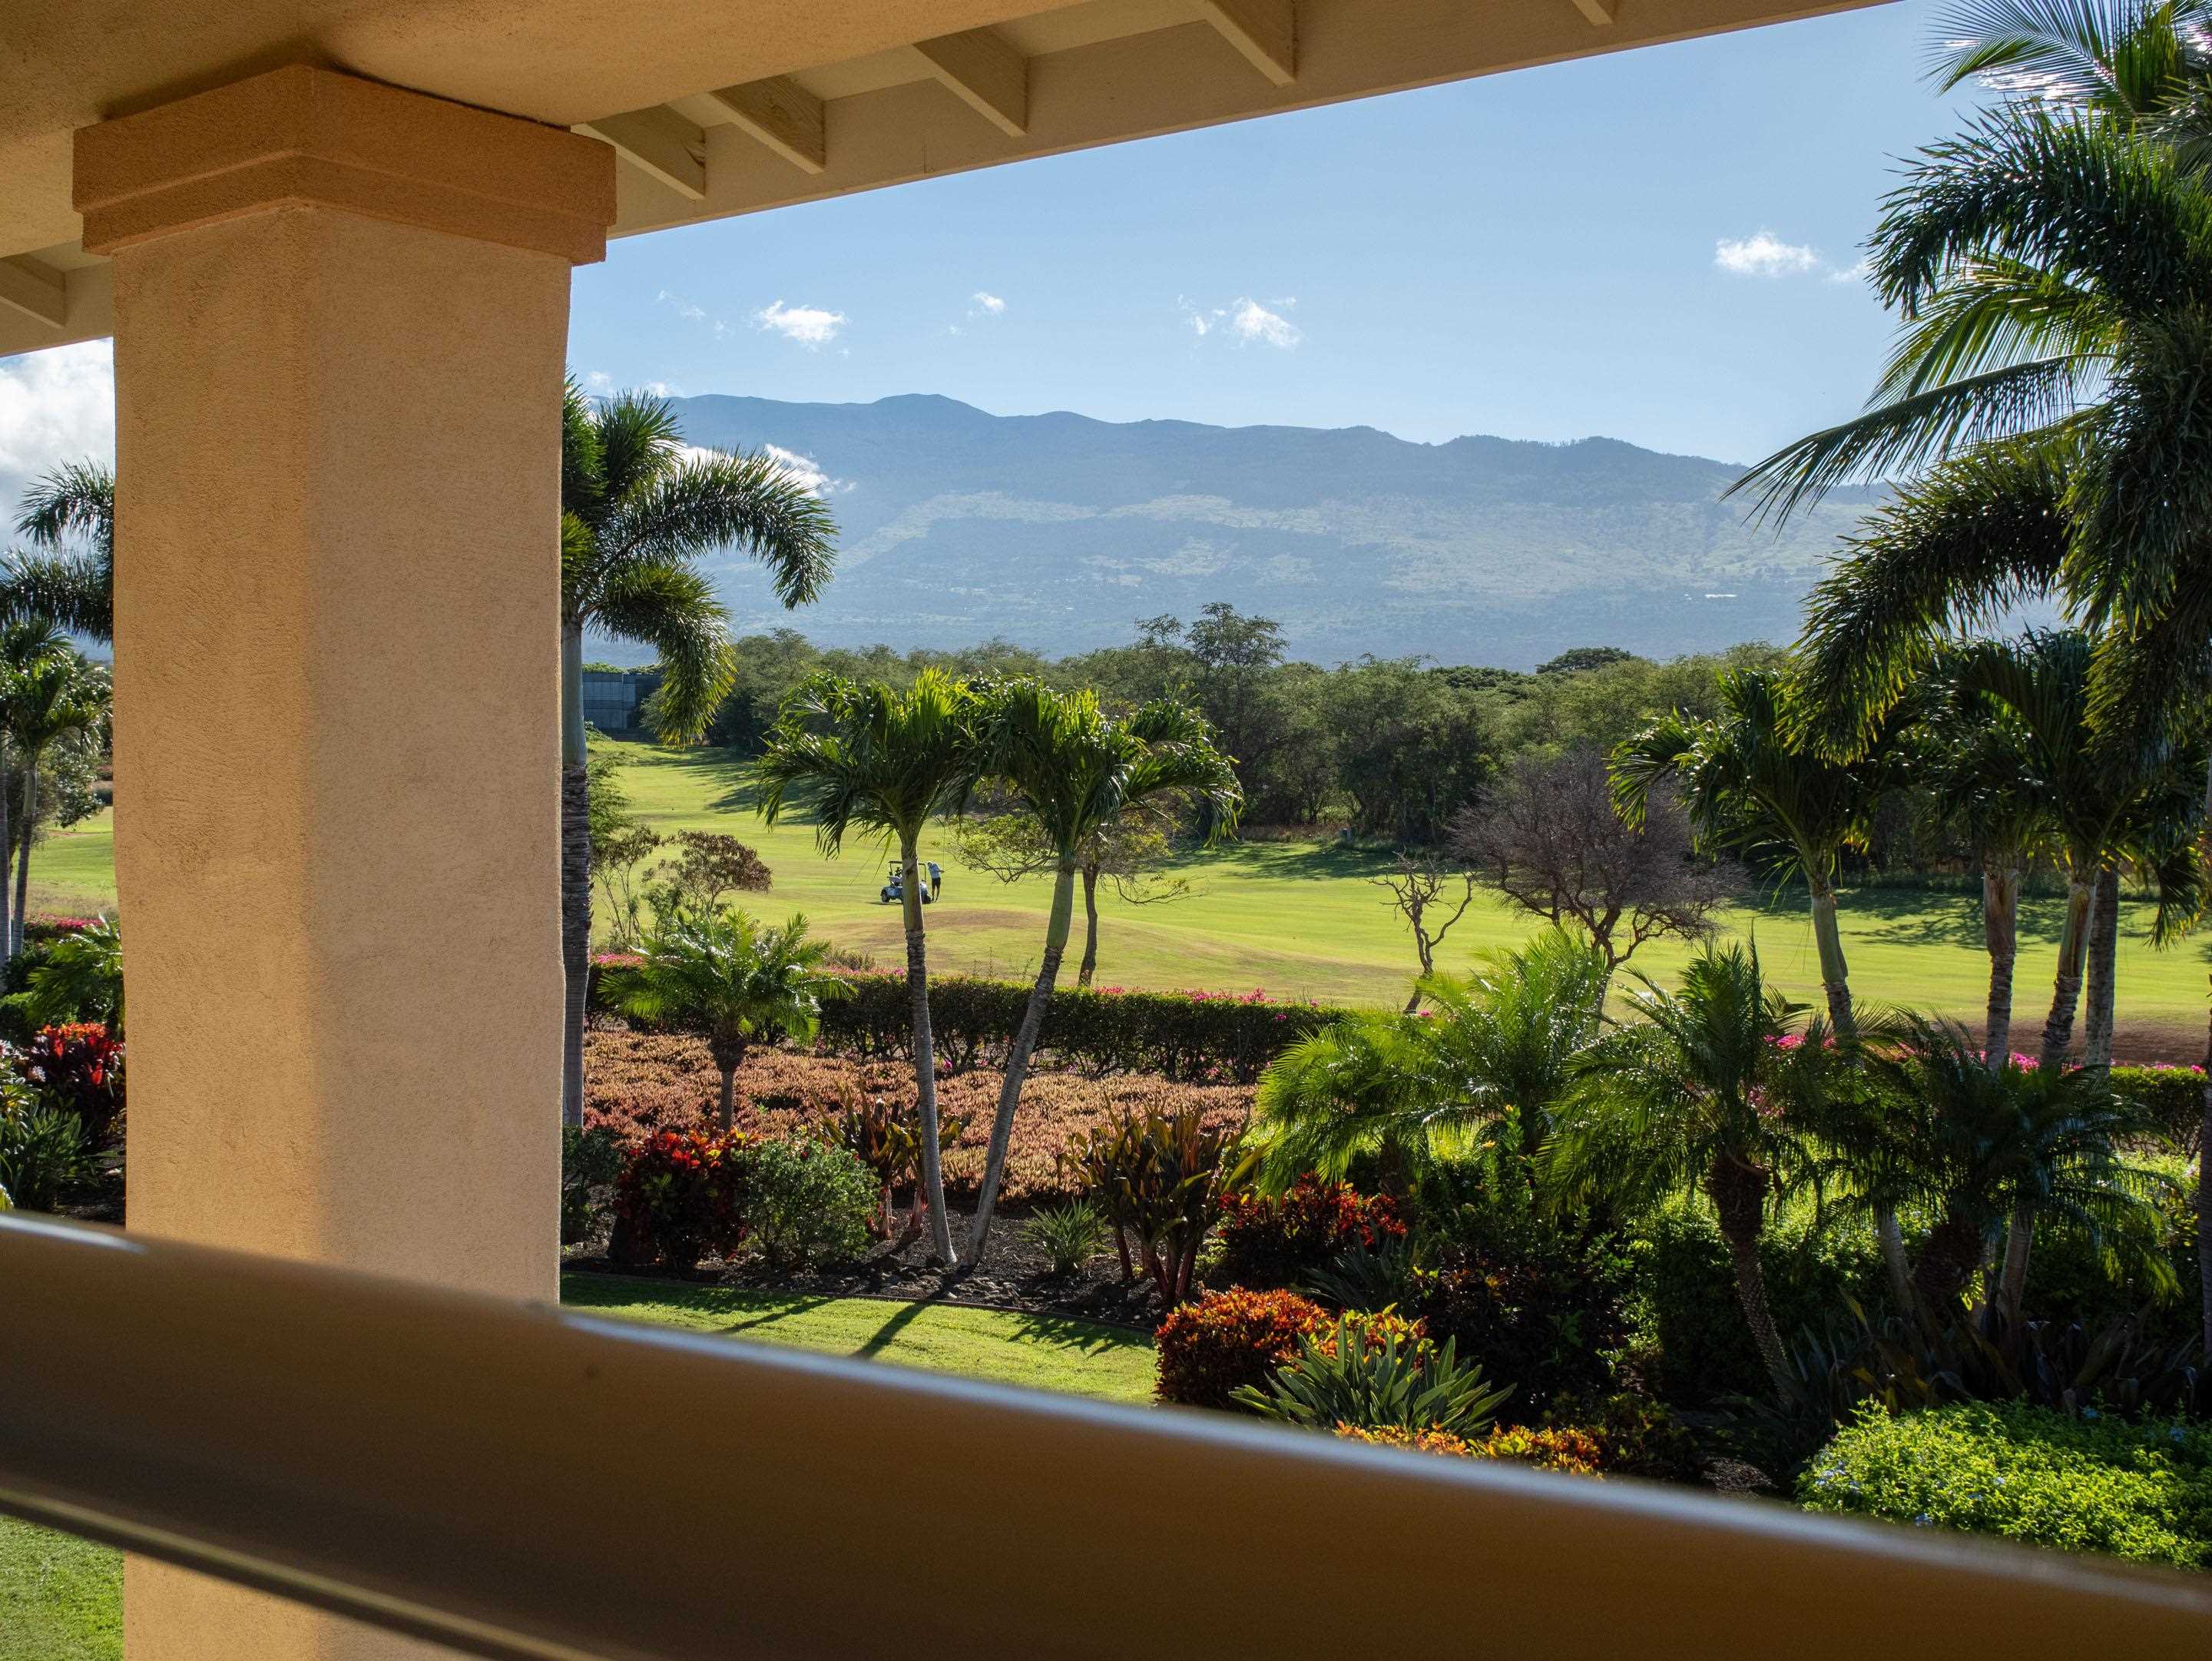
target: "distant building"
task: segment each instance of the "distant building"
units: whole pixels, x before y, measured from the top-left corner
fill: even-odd
[[[642,705],[659,684],[659,669],[623,670],[588,666],[582,672],[582,704],[585,721],[599,731],[612,734],[626,734],[642,729]]]

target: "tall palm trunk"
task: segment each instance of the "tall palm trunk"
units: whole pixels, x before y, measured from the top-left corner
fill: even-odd
[[[2076,860],[2069,881],[2066,910],[2058,951],[2052,1001],[2042,1036],[2039,1065],[2053,1072],[2063,1067],[2070,1044],[2082,987],[2090,917],[2094,898],[2096,876],[2081,874],[2087,861]]]
[[[901,852],[902,901],[920,1134],[921,1178],[916,1203],[927,1209],[932,1250],[936,1260],[947,1268],[957,1266],[943,1189],[939,1119],[936,1091],[933,1026],[929,1006],[925,930],[921,895],[922,873],[917,860],[917,837],[902,837]]]
[[[1984,1033],[1985,1063],[1991,1073],[2001,1073],[2010,1055],[2014,973],[2017,951],[2017,908],[2020,873],[2007,859],[1986,858],[1984,869],[1984,916],[1985,944],[1990,962]]]
[[[1838,1040],[1856,1037],[1856,1019],[1848,980],[1848,969],[1840,938],[1837,895],[1830,879],[1808,875],[1813,928],[1831,1026]],[[1875,1230],[1893,1300],[1901,1310],[1910,1305],[1910,1265],[1895,1206],[1883,1202],[1875,1207]],[[1811,850],[1801,849],[1801,856],[1808,873],[1826,869],[1826,864]]]
[[[19,844],[16,855],[13,916],[9,919],[8,952],[11,958],[22,952],[25,916],[27,905],[27,882],[33,830],[36,824],[39,773],[37,751],[30,751],[23,757],[24,791]]]
[[[4,879],[4,865],[7,851],[10,847],[8,794],[5,786],[7,770],[7,748],[3,736],[0,738],[0,879]],[[0,879],[0,946],[14,939],[13,919],[6,881]]]
[[[1076,862],[1072,852],[1063,852],[1057,864],[1043,958],[1008,1057],[994,1120],[976,1213],[971,1227],[969,1253],[971,1263],[981,1259],[993,1220],[996,1197],[1006,1159],[1014,1119],[1042,1023],[1052,997],[1071,930]]]
[[[1832,883],[1826,877],[1808,879],[1811,891],[1811,919],[1831,1025],[1838,1038],[1854,1036],[1856,1030],[1845,959],[1840,939],[1837,912],[1838,898]],[[1808,860],[1808,870],[1817,868]]]
[[[1085,865],[1081,872],[1086,927],[1085,947],[1079,968],[1077,987],[1088,989],[1092,984],[1097,964],[1098,934],[1098,916],[1097,897],[1098,870],[1095,865]]]
[[[581,693],[582,638],[580,625],[567,625],[562,636],[561,937],[565,988],[562,1037],[561,1114],[563,1125],[580,1128],[584,1121],[583,1043],[590,972],[591,895],[587,757]]]
[[[2064,1068],[2081,991],[2092,913],[2100,878],[2085,858],[2071,861],[2066,915],[2060,940],[2052,1004],[2045,1027],[2039,1057],[2039,1071],[2053,1080]],[[2015,1207],[2008,1228],[1999,1288],[1998,1311],[2015,1325],[2021,1317],[2033,1243],[2034,1207],[2023,1202]]]
[[[1795,1381],[1790,1361],[1771,1313],[1759,1252],[1759,1238],[1763,1230],[1766,1173],[1742,1161],[1725,1158],[1715,1162],[1705,1180],[1706,1193],[1716,1208],[1719,1228],[1730,1256],[1741,1307],[1759,1355],[1779,1395],[1787,1397]]]
[[[2115,1019],[2117,946],[2119,927],[2119,875],[2117,869],[2109,867],[2100,873],[2094,897],[2087,946],[2084,993],[2085,1007],[2084,1067],[2102,1070],[2109,1068],[2112,1062]]]

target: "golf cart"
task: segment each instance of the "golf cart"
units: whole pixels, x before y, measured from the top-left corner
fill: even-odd
[[[901,864],[893,863],[888,868],[888,879],[879,891],[879,903],[887,904],[903,901],[903,869]],[[925,876],[919,884],[921,904],[929,904],[933,897],[929,884]]]

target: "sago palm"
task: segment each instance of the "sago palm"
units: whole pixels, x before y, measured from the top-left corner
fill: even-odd
[[[1787,1396],[1793,1372],[1771,1312],[1759,1252],[1771,1205],[1807,1159],[1806,1124],[1834,1064],[1825,1029],[1765,982],[1755,948],[1733,944],[1702,951],[1684,971],[1679,990],[1666,990],[1645,976],[1627,1000],[1634,1020],[1583,1053],[1577,1086],[1545,1150],[1549,1177],[1570,1198],[1608,1196],[1633,1202],[1680,1193],[1700,1195],[1711,1205],[1734,1269],[1739,1302],[1752,1337],[1778,1390]]]
[[[789,607],[813,599],[831,573],[835,527],[825,507],[806,485],[771,456],[688,449],[668,401],[637,392],[594,402],[571,381],[564,397],[562,466],[562,888],[563,961],[567,988],[563,1047],[562,1122],[582,1123],[582,1040],[591,937],[588,779],[581,680],[585,637],[588,631],[650,646],[657,652],[663,677],[646,716],[664,742],[698,739],[732,682],[734,669],[725,612],[699,560],[714,549],[733,545],[768,564],[778,597]]]
[[[1608,978],[1603,956],[1579,938],[1553,929],[1517,950],[1492,954],[1468,978],[1433,976],[1422,983],[1431,1011],[1418,1017],[1378,1012],[1352,1016],[1291,1047],[1264,1073],[1257,1092],[1251,1137],[1261,1153],[1258,1180],[1270,1191],[1284,1191],[1308,1171],[1340,1180],[1356,1158],[1374,1157],[1392,1174],[1462,1157],[1502,1124],[1511,1123],[1521,1151],[1532,1155],[1552,1128],[1554,1110],[1575,1080],[1579,1055],[1596,1038]]]
[[[722,909],[675,911],[641,943],[641,964],[620,972],[617,997],[624,1012],[644,1019],[698,1025],[703,1030],[711,1056],[720,1074],[719,1125],[726,1135],[733,1127],[735,1074],[753,1044],[789,1039],[808,1042],[817,1033],[822,1004],[850,995],[850,984],[825,969],[829,945],[809,937],[805,917],[795,915],[782,928],[765,927],[746,914]]]
[[[933,1251],[947,1268],[957,1263],[944,1198],[919,843],[927,821],[946,809],[975,771],[976,701],[969,687],[934,670],[925,670],[907,690],[823,674],[807,682],[787,698],[754,770],[761,789],[761,810],[771,824],[789,810],[811,815],[823,853],[835,856],[850,834],[883,837],[896,848],[901,868],[922,1173],[916,1201],[927,1213]]]
[[[1243,800],[1231,761],[1217,749],[1205,719],[1188,705],[1168,699],[1147,704],[1123,721],[1106,715],[1092,691],[1064,692],[1026,678],[990,685],[980,697],[975,779],[998,787],[1033,821],[1054,852],[1054,879],[1042,957],[1006,1062],[969,1244],[970,1261],[979,1260],[987,1243],[1023,1086],[1063,960],[1072,927],[1075,886],[1084,850],[1094,839],[1127,816],[1175,804],[1194,809],[1208,838],[1233,828]]]

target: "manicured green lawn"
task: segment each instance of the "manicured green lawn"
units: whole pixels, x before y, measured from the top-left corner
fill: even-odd
[[[120,1624],[121,1559],[116,1552],[70,1536],[52,1533],[7,1518],[0,1518],[0,1661],[110,1661],[122,1655]]]
[[[854,1299],[828,1299],[574,1274],[562,1277],[565,1306],[705,1332],[948,1372],[1005,1384],[1138,1404],[1150,1401],[1155,1371],[1151,1341],[1122,1329],[1002,1311]],[[120,1558],[111,1550],[0,1518],[0,1661],[110,1661],[120,1656]]]
[[[1180,862],[1191,897],[1138,907],[1102,894],[1102,985],[1267,992],[1276,996],[1393,1005],[1402,1001],[1413,964],[1410,939],[1384,893],[1370,881],[1388,862],[1379,853],[1325,843],[1241,843]],[[738,764],[724,752],[613,743],[634,806],[657,830],[706,829],[735,834],[757,848],[775,873],[772,893],[747,899],[773,916],[802,910],[820,932],[890,966],[903,960],[898,909],[877,903],[885,861],[872,844],[856,842],[836,861],[823,859],[806,824],[763,824]],[[1971,896],[1861,891],[1845,894],[1840,917],[1856,993],[1862,1001],[1924,1007],[1978,1020],[1985,996],[1987,967],[1976,902]],[[1049,885],[1042,877],[1008,885],[961,867],[942,834],[924,849],[947,867],[944,898],[928,910],[933,964],[941,970],[1026,978],[1040,950]],[[2161,952],[2147,944],[2148,907],[2130,905],[2119,964],[2122,1053],[2142,1059],[2191,1059],[2203,1051],[2209,932]],[[106,814],[40,848],[32,867],[37,910],[79,910],[112,901],[112,835]],[[1817,962],[1802,902],[1791,897],[1729,913],[1731,929],[1754,934],[1769,970],[1798,996],[1818,995]],[[2023,902],[2014,1019],[2031,1038],[2046,1001],[2061,906],[2055,899]],[[1532,928],[1526,916],[1490,897],[1480,897],[1441,948],[1446,966],[1463,966],[1478,951],[1518,944]],[[1683,962],[1682,946],[1647,946],[1632,965],[1664,978]]]
[[[1154,1378],[1153,1349],[1149,1339],[1122,1329],[1006,1311],[860,1299],[823,1299],[574,1274],[562,1276],[563,1305],[756,1342],[769,1342],[1105,1400],[1139,1403],[1150,1401]]]

